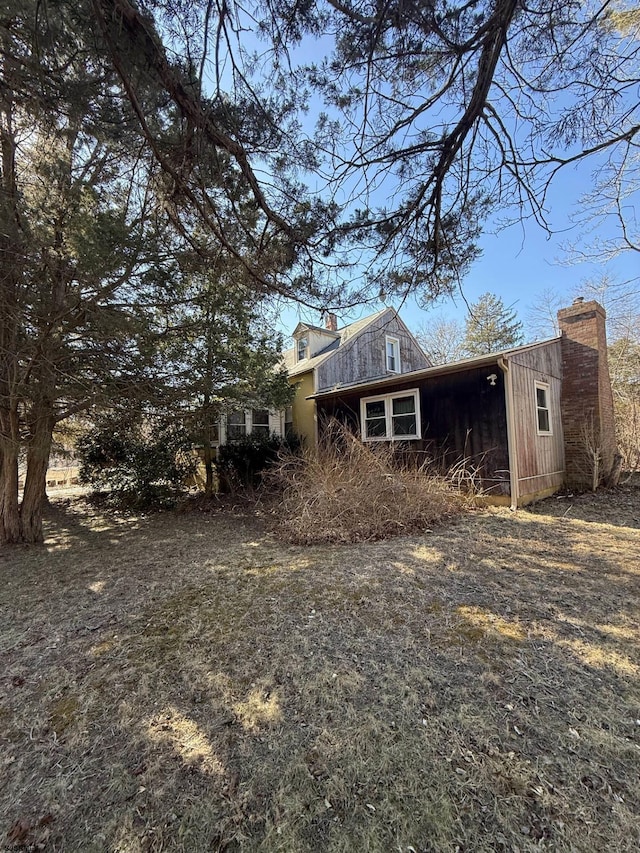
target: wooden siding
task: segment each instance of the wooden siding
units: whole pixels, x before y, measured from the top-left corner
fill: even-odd
[[[421,398],[423,413],[423,435],[432,440],[434,448],[440,455],[444,467],[449,468],[464,459],[469,469],[477,469],[481,474],[483,488],[493,495],[506,495],[510,493],[510,481],[504,383],[502,371],[497,366],[469,369],[455,374],[435,377],[421,387]],[[495,377],[493,385],[488,376]]]
[[[524,497],[560,487],[564,481],[565,462],[560,398],[562,381],[562,367],[560,340],[526,350],[509,357],[509,363],[512,374],[514,405],[514,425],[516,437],[519,495]],[[548,385],[548,399],[551,435],[539,435],[537,429],[536,381]]]
[[[384,391],[353,390],[317,400],[319,422],[328,417],[335,416],[356,430],[360,429],[360,399],[419,387],[422,427],[422,440],[400,443],[424,459],[431,459],[441,468],[449,468],[466,458],[469,466],[480,469],[484,488],[492,495],[508,495],[510,491],[505,401],[503,372],[496,366],[468,369],[455,374],[416,379],[407,378],[384,387]],[[495,374],[495,386],[487,378]]]
[[[429,367],[429,362],[406,327],[393,312],[389,311],[373,322],[351,340],[346,340],[334,354],[316,368],[316,387],[317,391],[390,375],[386,368],[385,339],[387,335],[398,339],[400,344],[400,365],[402,373]]]
[[[284,436],[284,412],[280,411],[269,411],[269,428],[270,434],[274,434],[278,436]]]

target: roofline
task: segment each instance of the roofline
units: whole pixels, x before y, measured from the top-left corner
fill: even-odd
[[[314,363],[308,365],[296,372],[287,371],[290,377],[309,371],[315,371],[319,365],[340,351],[342,345],[340,333],[354,324],[348,324],[346,327],[334,334],[341,343],[337,348],[326,351],[322,351],[306,361],[313,361]],[[391,305],[379,311],[364,319],[368,320],[363,327],[345,341],[345,345],[357,339],[369,326],[373,321],[381,317],[387,311],[393,311],[398,316],[396,311]],[[295,346],[285,351],[286,352],[295,351]],[[295,371],[298,364],[303,364],[299,362],[291,369]],[[353,321],[355,323],[361,321]]]
[[[360,388],[369,388],[384,387],[415,379],[427,378],[454,373],[470,368],[483,366],[498,363],[499,359],[507,359],[522,352],[546,345],[561,340],[561,335],[553,338],[525,345],[511,349],[473,357],[459,361],[394,375],[367,380],[320,391],[307,397],[306,399],[316,399],[339,395]]]
[[[335,338],[340,338],[340,332],[331,330],[324,327],[318,326],[312,324],[308,324],[301,321],[297,325],[291,334],[291,337],[293,337],[297,334],[299,329],[304,329],[308,331],[313,331],[326,334]]]

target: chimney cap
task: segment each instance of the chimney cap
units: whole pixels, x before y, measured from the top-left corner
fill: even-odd
[[[584,297],[582,296],[577,296],[573,301],[573,305],[577,305],[583,303],[584,301]]]

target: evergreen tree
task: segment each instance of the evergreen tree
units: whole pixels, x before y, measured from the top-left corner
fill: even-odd
[[[173,280],[174,297],[157,316],[157,361],[155,371],[159,389],[163,389],[164,400],[157,400],[161,407],[169,405],[187,417],[196,441],[203,446],[207,494],[213,490],[214,443],[220,416],[233,409],[244,408],[281,409],[290,403],[294,391],[283,368],[278,366],[281,360],[282,338],[275,330],[275,321],[268,302],[256,300],[246,270],[221,248],[213,263],[205,269],[189,268]],[[242,235],[238,234],[237,246],[241,245]]]
[[[506,307],[501,298],[488,292],[480,296],[477,302],[473,303],[470,307],[465,326],[464,351],[469,356],[482,355],[518,346],[524,341],[523,324],[517,319],[517,315],[514,309]]]
[[[56,424],[101,400],[105,401],[149,380],[137,342],[144,332],[145,304],[149,288],[158,284],[148,276],[154,261],[165,256],[164,222],[157,214],[156,168],[146,146],[140,144],[135,114],[117,87],[117,77],[96,51],[90,31],[81,25],[86,8],[59,3],[40,16],[34,3],[10,3],[9,16],[0,23],[4,85],[0,93],[0,133],[4,154],[1,173],[2,195],[3,270],[0,315],[3,360],[0,366],[0,542],[42,541],[42,509],[52,437]],[[27,473],[22,503],[18,503],[16,470],[19,452],[26,454]]]
[[[243,330],[246,309],[277,288],[277,280],[297,259],[270,218],[239,147],[233,154],[212,142],[210,124],[198,145],[198,157],[184,147],[194,140],[187,121],[159,81],[139,67],[147,60],[130,52],[115,58],[102,40],[110,35],[96,28],[92,3],[59,1],[40,15],[37,2],[10,0],[0,25],[0,149],[0,543],[42,541],[42,510],[52,433],[57,423],[74,414],[124,398],[141,407],[156,403],[162,389],[165,403],[176,389],[175,377],[163,377],[159,355],[163,340],[163,311],[183,295],[171,291],[185,268],[202,275],[215,251],[244,274],[244,290],[226,300],[228,322]],[[198,189],[215,215],[215,230],[198,218],[199,232],[183,211]],[[27,473],[22,504],[18,498],[18,455],[26,451]],[[265,372],[274,359],[264,346],[254,357]],[[184,79],[181,67],[162,66],[174,82]],[[225,360],[224,340],[211,357]],[[220,278],[219,302],[229,280]],[[182,399],[197,395],[181,386]],[[236,230],[221,228],[229,220]]]

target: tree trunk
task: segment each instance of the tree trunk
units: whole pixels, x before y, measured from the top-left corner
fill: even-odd
[[[19,293],[22,280],[24,252],[24,236],[20,217],[16,170],[16,136],[14,126],[13,82],[16,69],[15,52],[11,43],[10,28],[6,27],[0,36],[0,76],[4,84],[0,88],[0,543],[12,544],[22,542],[18,502],[18,460],[20,445],[19,410],[18,405],[19,398],[20,370],[17,351],[20,312]]]
[[[46,475],[48,467],[52,438],[52,421],[48,418],[44,418],[37,425],[36,429],[27,451],[27,471],[23,498],[20,508],[20,517],[23,542],[32,543],[40,543],[44,542],[43,529],[43,510],[46,503]]]
[[[205,433],[203,451],[203,459],[205,470],[205,495],[209,498],[213,496],[215,482],[213,461],[214,457],[213,450],[207,429],[205,429]]]
[[[18,503],[18,447],[14,442],[8,441],[0,436],[0,544],[14,544],[22,542],[19,508]]]
[[[203,457],[206,478],[205,483],[205,493],[208,498],[212,497],[214,493],[214,453],[211,439],[213,430],[211,401],[212,391],[212,378],[214,359],[213,343],[211,338],[214,320],[209,302],[207,304],[206,310],[207,324],[207,340],[206,363],[205,385],[203,399],[203,414],[204,418],[203,429]]]

